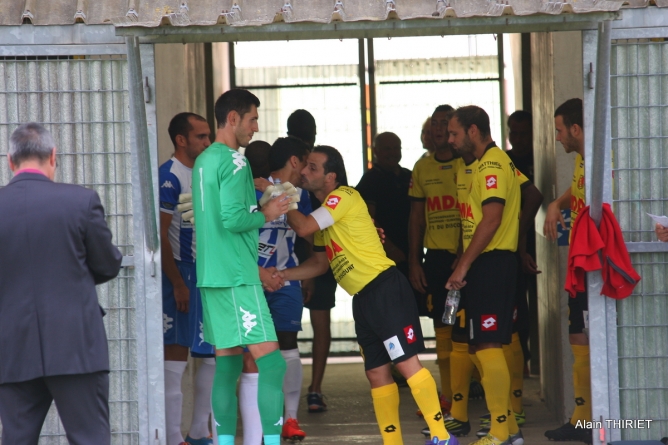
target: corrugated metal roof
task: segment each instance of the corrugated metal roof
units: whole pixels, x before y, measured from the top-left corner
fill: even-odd
[[[513,15],[582,13],[598,11],[616,11],[622,8],[641,8],[653,5],[663,7],[668,6],[668,0],[563,0],[559,1],[539,0],[0,0],[0,25],[19,25],[27,22],[36,25],[65,25],[77,23],[95,24],[112,23],[119,27],[130,26],[155,27],[168,25],[175,26],[202,26],[220,24],[236,26],[258,26],[282,21],[290,23],[303,22],[328,23],[335,21],[376,21],[390,19],[406,20],[419,18],[470,17]]]

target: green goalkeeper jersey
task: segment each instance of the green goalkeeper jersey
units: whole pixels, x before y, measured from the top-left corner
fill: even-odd
[[[265,217],[258,210],[251,170],[247,160],[241,153],[221,143],[215,142],[197,157],[193,170],[192,187],[196,234],[198,242],[197,262],[197,287],[230,287],[260,284],[257,265],[258,257],[258,229],[264,225]]]

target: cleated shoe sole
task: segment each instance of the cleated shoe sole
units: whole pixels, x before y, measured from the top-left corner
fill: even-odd
[[[460,421],[451,417],[444,418],[444,424],[449,434],[454,435],[452,436],[460,437],[468,435],[471,429],[469,421],[463,422]]]

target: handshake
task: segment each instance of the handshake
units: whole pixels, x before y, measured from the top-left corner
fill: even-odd
[[[260,207],[262,207],[273,198],[284,194],[287,196],[283,199],[289,199],[288,210],[297,210],[298,206],[297,204],[300,200],[299,194],[296,188],[289,182],[285,182],[277,185],[269,185],[265,190],[259,202]],[[182,220],[190,223],[195,224],[192,199],[192,194],[190,193],[179,194],[179,203],[176,208],[177,211],[181,213]]]

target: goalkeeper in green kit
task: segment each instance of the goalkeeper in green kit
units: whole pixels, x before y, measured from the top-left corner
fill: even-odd
[[[258,127],[258,98],[246,90],[233,89],[220,96],[215,105],[217,128],[215,142],[198,157],[193,168],[192,186],[196,236],[198,240],[197,265],[198,286],[202,296],[205,341],[216,346],[216,371],[212,392],[212,402],[219,445],[233,445],[237,421],[237,406],[236,385],[242,369],[242,346],[249,349],[259,368],[259,406],[265,445],[279,445],[283,419],[283,397],[282,388],[286,365],[279,351],[274,325],[265,299],[258,269],[258,229],[269,221],[273,221],[288,211],[291,196],[283,194],[267,202],[258,210],[250,166],[238,148],[247,146]]]

